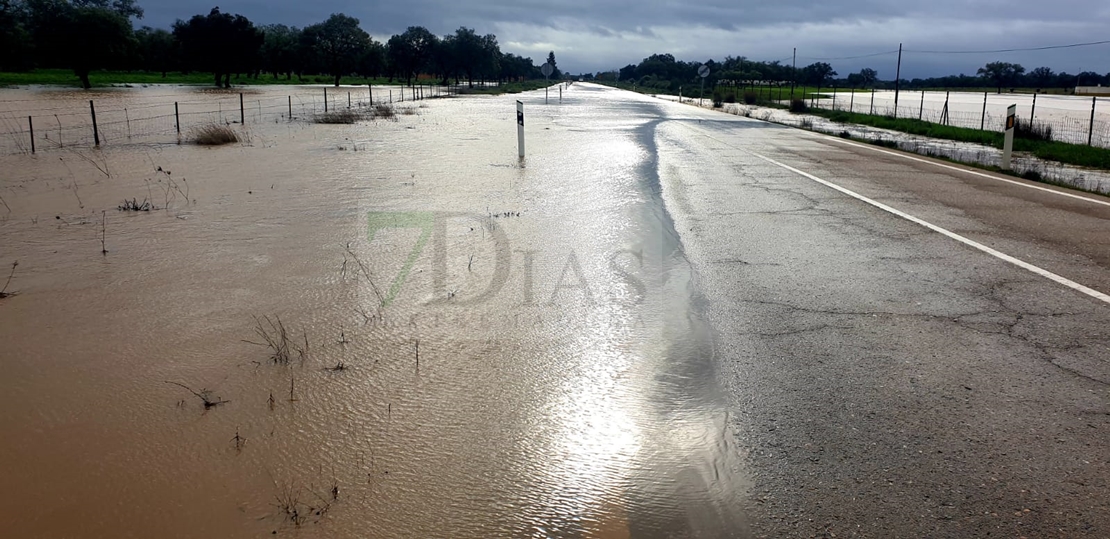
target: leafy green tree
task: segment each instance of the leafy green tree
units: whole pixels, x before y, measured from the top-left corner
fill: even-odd
[[[428,67],[439,38],[423,27],[415,26],[407,29],[404,33],[392,36],[387,43],[387,56],[393,73],[405,78],[407,84],[411,86],[413,78],[418,76],[420,72]]]
[[[338,87],[342,76],[355,71],[360,57],[370,44],[370,35],[360,28],[358,19],[342,14],[332,14],[326,21],[306,27],[301,33],[301,44],[305,51],[313,55],[328,74],[334,77],[334,85]]]
[[[817,62],[807,66],[802,69],[801,77],[804,84],[811,85],[827,85],[837,73],[828,63],[822,62]]]
[[[281,24],[273,24],[262,27],[264,37],[260,52],[263,71],[268,72],[276,79],[282,74],[286,74],[286,80],[291,79],[292,72],[298,68],[299,51],[301,31],[295,27],[291,27]]]
[[[212,9],[207,16],[195,15],[188,21],[179,20],[174,24],[173,33],[181,45],[186,64],[194,69],[209,71],[214,74],[216,86],[230,88],[230,74],[251,71],[257,66],[258,54],[264,40],[263,34],[245,16],[221,13],[218,7]]]
[[[987,64],[977,70],[977,75],[982,77],[995,83],[999,95],[1003,86],[1015,82],[1019,76],[1023,74],[1025,70],[1020,64],[996,61]]]
[[[380,76],[384,71],[386,67],[386,48],[384,44],[371,40],[359,55],[356,70],[359,74],[366,77],[375,78]]]
[[[1041,67],[1037,67],[1030,71],[1027,77],[1029,81],[1033,86],[1042,87],[1046,87],[1051,86],[1055,79],[1055,74],[1052,69],[1043,66]]]
[[[73,69],[83,88],[91,88],[89,73],[94,69],[117,67],[129,57],[134,49],[135,41],[131,23],[126,13],[142,13],[133,3],[122,0],[119,9],[98,6],[98,2],[81,2],[81,5],[65,0],[33,0],[28,2],[33,40],[36,45],[36,54],[40,62],[47,65],[68,67]]]
[[[167,72],[179,67],[180,56],[178,50],[178,44],[173,35],[165,29],[155,29],[145,26],[135,33],[139,56],[140,65],[143,70],[161,73],[163,78],[167,77]]]
[[[561,74],[557,66],[555,55],[553,51],[550,51],[547,57],[546,63],[550,64],[552,66],[553,70],[550,78],[556,79],[561,78]]]
[[[30,68],[32,64],[31,59],[32,54],[31,37],[24,24],[27,15],[22,4],[12,0],[0,0],[0,70],[7,71],[22,71]]]

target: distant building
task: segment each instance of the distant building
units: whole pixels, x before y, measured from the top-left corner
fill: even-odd
[[[1110,96],[1110,87],[1104,87],[1100,85],[1098,86],[1078,86],[1075,88],[1074,95],[1106,96]]]

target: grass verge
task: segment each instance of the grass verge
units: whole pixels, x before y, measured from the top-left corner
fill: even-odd
[[[820,109],[810,109],[808,113],[836,122],[863,125],[933,138],[980,144],[1002,149],[1005,136],[1001,133],[944,125],[908,118],[896,118]],[[1110,170],[1110,149],[1061,142],[1015,138],[1013,150],[1028,153],[1038,158],[1070,165],[1106,170]]]

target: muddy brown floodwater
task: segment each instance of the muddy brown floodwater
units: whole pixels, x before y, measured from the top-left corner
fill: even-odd
[[[9,537],[248,537],[271,535],[354,537],[744,536],[743,475],[713,371],[714,336],[705,325],[692,272],[661,200],[652,137],[639,128],[654,121],[592,89],[571,87],[562,101],[544,105],[542,92],[516,96],[438,99],[413,103],[395,120],[329,126],[264,117],[242,128],[248,142],[215,148],[149,140],[0,157],[0,268],[18,261],[7,298],[0,300],[0,477],[0,526]],[[203,101],[206,95],[190,88],[148,88],[98,92],[96,105],[108,109]],[[29,89],[0,93],[12,119],[50,107],[77,109],[88,100],[84,93]],[[288,333],[288,364],[275,363],[255,327],[278,318]],[[516,160],[514,101],[527,103],[529,156],[523,166]],[[131,198],[153,202],[154,212],[122,212],[116,206]],[[284,100],[289,88],[266,88],[262,95]],[[177,383],[222,403],[206,409],[201,398]]]

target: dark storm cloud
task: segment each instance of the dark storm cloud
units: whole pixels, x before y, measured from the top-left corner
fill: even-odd
[[[789,58],[794,47],[799,49],[799,65],[825,57],[842,75],[866,66],[878,68],[882,77],[892,78],[895,58],[891,55],[857,59],[842,58],[897,49],[899,41],[912,51],[1001,49],[1049,45],[1108,39],[1105,29],[1110,27],[1110,3],[1104,1],[1046,2],[1028,0],[973,2],[946,0],[915,3],[866,0],[848,2],[781,0],[743,3],[719,0],[692,2],[627,0],[554,2],[534,0],[515,1],[499,0],[453,1],[416,0],[380,2],[337,1],[249,0],[218,3],[223,11],[241,13],[259,23],[279,23],[302,26],[322,20],[332,13],[341,12],[360,18],[363,27],[380,41],[415,24],[442,35],[462,26],[497,35],[504,50],[539,59],[555,49],[561,67],[574,72],[609,69],[636,62],[650,54],[664,51],[686,60],[720,59],[729,55],[769,60]],[[947,55],[907,51],[902,75],[910,77],[970,72],[987,61],[999,59],[1023,63],[1028,69],[1041,64],[1068,71],[1110,71],[1110,46],[1005,54]],[[143,23],[164,27],[176,19],[207,12],[217,2],[141,0],[148,13]]]

